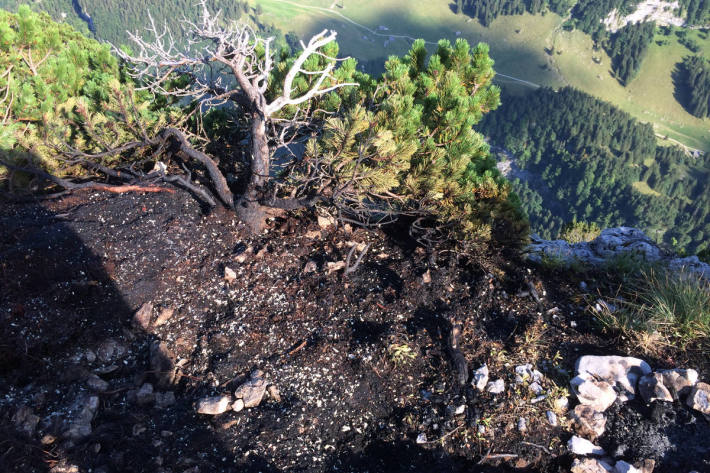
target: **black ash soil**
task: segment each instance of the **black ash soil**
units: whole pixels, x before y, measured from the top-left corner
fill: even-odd
[[[264,235],[248,238],[231,213],[220,210],[207,215],[187,193],[114,195],[83,192],[54,201],[0,204],[0,471],[90,471],[234,472],[321,471],[567,471],[571,462],[564,445],[570,435],[565,426],[551,427],[544,416],[556,396],[563,395],[576,359],[583,354],[634,354],[600,333],[585,309],[590,294],[579,291],[577,278],[529,267],[503,252],[480,256],[475,262],[430,266],[427,254],[378,232],[319,226],[311,214],[274,220]],[[270,397],[254,408],[210,417],[195,413],[194,402],[201,397],[229,393],[254,369],[262,369],[280,392],[280,401]],[[493,379],[505,378],[507,391],[496,396],[458,385],[446,345],[453,322],[462,324],[461,349],[471,369],[487,363]],[[672,425],[643,406],[628,405],[609,419],[612,426],[633,415],[646,420],[643,429],[625,426],[637,443],[661,430],[672,443],[696,437],[707,421],[699,417],[691,430],[675,428],[686,416],[676,412]],[[70,442],[61,437],[64,419],[71,418],[72,406],[88,395],[98,395],[99,404],[90,435]],[[543,371],[548,398],[537,403],[526,387],[514,384],[514,366],[530,362]],[[671,351],[646,358],[654,367],[690,366],[708,380],[708,364]],[[329,271],[329,264],[345,260],[352,245],[372,244],[360,268],[346,277],[341,270]],[[157,393],[175,392],[176,403],[165,407],[137,401],[135,390],[150,382]],[[151,361],[151,347],[162,341],[178,374],[172,382]],[[146,302],[153,303],[153,324],[146,331],[131,324],[134,313]],[[13,419],[23,405],[40,419],[34,428],[24,432]],[[655,471],[677,471],[678,461],[665,446],[654,458],[672,458]],[[86,382],[95,373],[110,384],[103,393],[93,393]],[[612,453],[624,439],[606,436],[604,446]],[[156,318],[168,308],[175,312],[164,324],[155,325]],[[229,284],[224,278],[225,266],[235,271],[236,279]],[[642,453],[631,448],[619,454],[631,460]],[[591,293],[608,290],[587,280]],[[526,418],[527,432],[517,430],[518,419]],[[539,304],[531,293],[531,284],[541,299]]]

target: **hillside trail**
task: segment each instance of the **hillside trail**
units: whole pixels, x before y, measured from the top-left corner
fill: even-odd
[[[334,15],[355,26],[362,29],[375,36],[387,38],[392,38],[405,39],[410,41],[414,41],[418,38],[405,34],[400,34],[380,33],[373,29],[356,21],[342,13],[333,10],[332,8],[335,3],[328,8],[304,5],[288,0],[273,0],[279,3],[283,3],[300,8],[304,10],[318,11],[324,13]],[[496,75],[524,84],[534,88],[540,88],[541,85],[521,78],[496,72]],[[439,44],[435,41],[431,41],[424,39],[425,43],[429,45],[434,45]]]

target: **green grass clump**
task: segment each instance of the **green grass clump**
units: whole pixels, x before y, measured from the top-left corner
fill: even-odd
[[[600,227],[596,223],[580,222],[574,221],[569,223],[562,229],[559,238],[573,244],[592,241],[600,235],[601,231]]]
[[[634,340],[648,340],[652,334],[656,340],[682,347],[692,344],[706,345],[710,339],[710,282],[688,272],[678,272],[649,270],[641,272],[640,276],[633,282],[624,297],[615,300],[616,310],[610,310],[608,306],[595,311],[598,320],[605,327],[621,333]]]

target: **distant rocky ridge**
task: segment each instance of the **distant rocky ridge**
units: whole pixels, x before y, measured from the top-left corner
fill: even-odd
[[[597,267],[607,264],[616,258],[626,256],[639,257],[639,261],[663,265],[674,271],[685,271],[710,280],[710,265],[699,260],[698,256],[683,257],[673,254],[667,253],[645,235],[643,231],[630,227],[618,227],[603,230],[599,236],[592,241],[572,244],[564,240],[548,240],[540,239],[535,235],[531,236],[531,243],[525,250],[525,254],[530,261],[540,263],[547,259],[563,266],[583,265]]]
[[[620,16],[618,9],[612,10],[605,19],[602,20],[607,30],[613,33],[630,23],[634,24],[641,22],[654,21],[660,25],[670,25],[678,27],[685,26],[686,22],[683,18],[676,15],[680,5],[678,1],[671,2],[662,0],[643,0],[636,8],[633,12],[625,16]]]

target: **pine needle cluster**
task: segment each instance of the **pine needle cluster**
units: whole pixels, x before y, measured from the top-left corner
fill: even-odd
[[[494,72],[487,45],[481,43],[472,49],[464,39],[453,44],[443,39],[434,54],[428,55],[425,41],[414,42],[409,54],[401,58],[393,57],[386,63],[386,71],[380,80],[361,78],[360,101],[341,117],[328,119],[323,134],[308,143],[305,162],[317,164],[329,182],[334,182],[336,201],[360,217],[410,216],[414,226],[436,239],[520,241],[527,232],[527,223],[507,182],[497,169],[483,136],[473,129],[483,115],[499,106],[499,89],[492,84]]]
[[[58,159],[61,151],[73,149],[86,153],[93,153],[121,145],[143,136],[151,136],[169,121],[174,121],[179,114],[164,102],[154,100],[150,94],[136,92],[131,81],[124,76],[108,45],[86,38],[68,25],[52,21],[46,13],[34,13],[28,6],[21,6],[16,14],[0,10],[0,121],[0,151],[5,159],[14,164],[43,168],[49,172],[61,174],[81,172],[79,167]],[[100,164],[110,165],[116,159],[129,156],[112,156]]]

